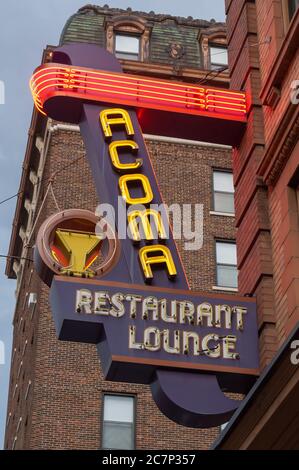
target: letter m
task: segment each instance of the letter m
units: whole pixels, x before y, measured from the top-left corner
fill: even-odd
[[[134,210],[128,213],[128,225],[132,238],[134,242],[141,242],[140,223],[142,227],[145,240],[166,239],[167,237],[166,231],[162,219],[161,214],[155,210],[151,209],[147,209],[143,210]]]

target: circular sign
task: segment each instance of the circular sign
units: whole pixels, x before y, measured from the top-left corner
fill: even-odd
[[[65,275],[86,278],[97,277],[101,277],[106,273],[117,263],[120,250],[119,241],[114,231],[105,219],[100,219],[90,211],[81,209],[70,209],[54,214],[44,221],[39,230],[37,236],[34,257],[36,270],[43,281],[50,286],[54,275]]]

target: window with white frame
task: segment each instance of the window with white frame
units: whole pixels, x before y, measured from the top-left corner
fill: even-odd
[[[213,208],[215,212],[234,214],[235,210],[234,205],[234,194],[233,175],[231,172],[218,170],[213,170]]]
[[[227,68],[228,64],[228,54],[227,49],[225,46],[217,45],[210,45],[210,65],[212,70],[217,69],[223,69]]]
[[[134,449],[135,435],[135,415],[134,417],[135,400],[133,396],[105,394],[103,398],[104,399],[103,412],[102,449],[119,449],[123,450],[128,449]]]
[[[216,256],[217,278],[217,286],[227,288],[237,288],[238,286],[237,254],[236,250],[236,246],[235,242],[231,241],[226,241],[220,240],[216,242]]]
[[[140,57],[140,37],[132,35],[128,35],[116,33],[115,36],[115,54],[118,58],[138,61]]]

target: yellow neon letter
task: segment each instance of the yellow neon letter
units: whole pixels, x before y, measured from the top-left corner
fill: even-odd
[[[105,138],[108,139],[112,137],[112,133],[111,126],[115,125],[118,126],[125,126],[127,135],[132,136],[134,135],[134,130],[132,122],[129,113],[125,110],[118,108],[111,108],[113,109],[108,109],[101,111],[100,116],[100,120],[104,134]]]
[[[145,175],[139,174],[135,174],[131,175],[124,175],[120,177],[119,182],[119,186],[121,194],[127,204],[147,204],[151,202],[153,198],[153,195],[149,180]],[[144,192],[144,196],[135,198],[130,196],[130,192],[128,187],[128,183],[135,183],[137,182],[141,182]]]
[[[168,275],[170,278],[174,278],[177,273],[176,269],[170,250],[166,246],[160,245],[154,245],[152,246],[145,246],[139,250],[139,257],[140,261],[144,274],[145,280],[150,281],[153,277],[153,273],[151,267],[152,264],[160,264],[164,263],[167,267]]]
[[[153,221],[154,221],[158,236],[159,239],[166,239],[167,235],[163,223],[162,218],[160,213],[152,209],[147,209],[143,211],[137,210],[133,211],[128,214],[128,220],[129,226],[133,239],[133,241],[138,242],[141,240],[137,219],[140,219],[143,229],[146,240],[154,240],[154,236],[151,225],[151,217]]]
[[[142,159],[138,157],[134,163],[121,163],[119,158],[118,151],[119,148],[130,148],[134,152],[138,151],[139,147],[137,143],[131,140],[120,140],[122,141],[117,141],[110,143],[109,148],[109,152],[112,163],[114,168],[119,171],[128,170],[136,170],[142,166]]]

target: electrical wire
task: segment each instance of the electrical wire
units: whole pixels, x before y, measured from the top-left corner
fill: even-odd
[[[204,84],[211,75],[216,71],[216,75],[212,76],[210,79],[212,80],[216,78],[219,74],[228,69],[228,66],[224,66],[222,67],[220,66],[219,68],[215,69],[209,71],[206,76],[201,79],[197,82],[196,81],[196,85]],[[272,38],[270,37],[263,41],[256,43],[247,45],[242,48],[244,49],[270,43]],[[212,54],[213,57],[219,55],[227,54],[227,49],[224,50],[220,52],[217,52]],[[239,48],[233,48],[229,50],[231,51],[229,52],[234,52],[235,50],[239,50]]]
[[[43,181],[46,183],[49,182],[54,181],[55,177],[63,171],[64,171],[85,157],[83,155],[79,157],[71,162],[60,169],[54,172],[50,177]],[[24,193],[24,189],[23,191],[19,191],[19,192],[1,201],[0,200],[0,205],[1,205]],[[40,180],[35,183],[33,183],[33,186],[39,185],[41,181]],[[56,200],[55,203],[56,204],[57,204]]]
[[[255,47],[261,45],[268,44],[271,42],[272,38],[273,37],[268,37],[263,41],[251,44],[246,45],[241,49],[245,49],[249,47]],[[213,53],[213,57],[217,55],[222,55],[227,53],[227,46],[223,47],[224,50],[220,52]],[[232,52],[240,50],[239,46],[238,48],[231,48],[230,47],[229,52]],[[219,44],[219,49],[221,46],[221,44]],[[216,46],[217,48],[217,43]]]
[[[225,66],[212,70],[210,70],[206,75],[206,76],[201,79],[197,82],[196,81],[196,85],[198,85],[206,83],[209,77],[211,76],[210,80],[213,80],[218,77],[219,74],[226,70],[227,70],[228,67],[226,66]],[[212,76],[213,73],[215,73],[216,74]]]
[[[11,200],[16,197],[18,197],[21,193],[22,195],[23,191],[19,191],[19,192],[5,199],[0,202],[0,205]]]
[[[6,255],[4,255],[0,254],[0,258],[13,259],[24,260],[28,261],[33,262],[33,260],[29,258],[16,256]]]

